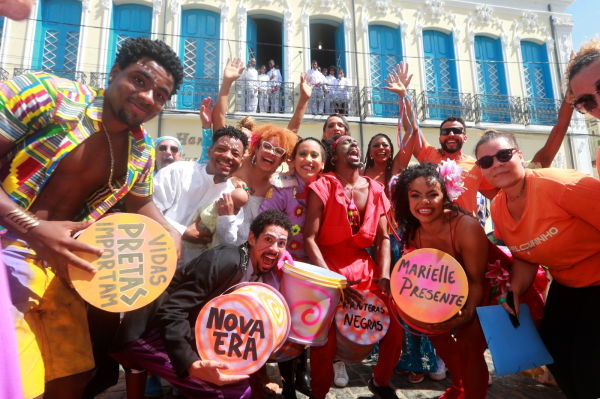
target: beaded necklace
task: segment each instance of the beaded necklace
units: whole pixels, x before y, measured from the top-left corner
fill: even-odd
[[[336,174],[339,180],[340,180],[346,184],[346,187],[350,187],[351,191],[350,197],[346,194],[344,188],[343,191],[344,195],[348,204],[348,218],[351,226],[360,224],[360,215],[355,204],[354,197],[354,190],[356,185],[353,186],[340,176]]]

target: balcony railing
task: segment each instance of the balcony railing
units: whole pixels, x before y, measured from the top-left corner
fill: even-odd
[[[0,80],[4,81],[9,79],[9,72],[2,68],[0,68]]]
[[[517,97],[501,95],[493,95],[479,94],[474,96],[475,112],[475,122],[502,123],[510,123],[525,124],[526,119],[521,98]]]
[[[107,87],[108,83],[108,79],[109,73],[104,73],[92,72],[90,75],[90,86],[97,88],[105,89]]]
[[[421,115],[421,119],[437,119],[442,120],[449,116],[460,116],[466,121],[473,121],[473,97],[467,93],[425,91],[420,93],[419,100]]]
[[[49,70],[43,69],[39,70],[37,69],[15,68],[13,75],[14,77],[19,76],[23,74],[34,72],[42,71],[59,77],[71,80],[76,81],[82,84],[86,84],[87,75],[80,71],[58,70],[53,69]]]
[[[347,116],[358,116],[358,107],[359,95],[357,88],[353,86],[341,87],[335,86],[325,89],[322,87],[313,87],[311,98],[309,100],[306,113],[316,115],[329,115],[334,113],[338,113]]]
[[[393,92],[377,87],[366,87],[362,89],[363,118],[369,117],[386,118],[398,118],[400,109],[398,96]],[[416,107],[417,103],[416,90],[408,90],[408,95],[411,99],[411,103]]]
[[[523,106],[526,117],[525,124],[544,125],[556,125],[558,112],[561,105],[561,100],[542,98],[523,98],[524,106]]]
[[[184,79],[177,94],[176,103],[176,108],[182,110],[198,111],[200,109],[201,103],[205,98],[210,97],[216,100],[219,90],[219,81],[215,78],[184,78]]]
[[[294,113],[294,82],[280,82],[239,80],[235,82],[235,111],[241,113],[266,113],[270,114],[289,113]]]

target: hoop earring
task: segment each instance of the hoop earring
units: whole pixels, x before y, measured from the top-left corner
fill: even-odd
[[[254,167],[256,164],[256,155],[254,155],[251,162]]]
[[[332,161],[334,161],[333,157],[330,162],[332,166],[335,166],[337,164]]]

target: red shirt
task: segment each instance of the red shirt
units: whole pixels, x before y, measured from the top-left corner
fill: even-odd
[[[465,156],[467,157],[456,161],[457,165],[466,169],[462,173],[463,184],[466,189],[454,202],[464,209],[476,216],[477,214],[477,191],[496,189],[488,182],[482,174],[480,168],[475,163],[475,157]],[[421,163],[430,162],[440,164],[442,160],[448,160],[443,157],[441,151],[432,146],[427,146],[421,150],[417,159]]]
[[[526,204],[521,220],[517,223],[508,211],[506,195],[501,190],[492,202],[491,208],[492,218],[495,225],[494,235],[504,241],[514,256],[525,261],[546,266],[553,277],[561,284],[571,287],[580,287],[600,285],[600,188],[600,180],[575,170],[550,169],[527,170],[526,193]]]
[[[342,185],[331,171],[309,186],[309,190],[313,190],[323,202],[324,206],[321,226],[317,236],[316,242],[327,265],[331,270],[341,274],[350,280],[363,280],[354,288],[361,289],[369,289],[377,266],[367,250],[375,243],[380,217],[384,215],[391,206],[385,194],[383,184],[364,176],[369,182],[370,187],[363,219],[359,231],[354,235],[348,219],[348,211],[346,198]]]

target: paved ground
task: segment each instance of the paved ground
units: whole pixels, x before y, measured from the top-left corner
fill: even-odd
[[[516,374],[499,378],[495,377],[493,366],[489,352],[485,352],[489,368],[494,376],[493,382],[488,391],[487,399],[528,399],[532,398],[547,399],[565,399],[566,397],[555,387],[543,385],[532,379]],[[344,388],[332,387],[327,399],[345,399],[374,398],[366,386],[370,377],[374,363],[365,361],[359,364],[347,364],[347,371],[351,381],[348,386]],[[443,381],[437,382],[426,377],[422,383],[416,384],[410,383],[407,377],[394,374],[391,383],[400,399],[423,399],[438,398],[451,384],[450,375]],[[123,371],[118,384],[97,397],[104,399],[126,399],[124,375]],[[278,367],[269,365],[268,371],[274,381],[279,381]],[[168,383],[164,382],[164,399],[171,399],[171,389]],[[280,399],[281,395],[269,395],[264,399]],[[298,391],[297,395],[298,399],[308,399]]]

